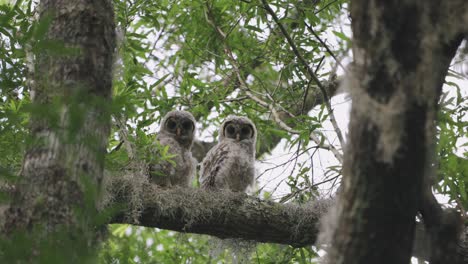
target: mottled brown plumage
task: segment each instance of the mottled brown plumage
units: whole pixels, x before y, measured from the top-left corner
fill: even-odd
[[[160,186],[167,187],[178,185],[179,186],[189,187],[195,174],[197,161],[191,156],[191,149],[195,134],[195,119],[189,112],[176,110],[168,113],[161,122],[160,131],[156,139],[157,139],[162,146],[169,146],[169,154],[175,155],[171,160],[176,164],[174,165],[167,161],[164,161],[157,164],[150,164],[150,181]]]
[[[228,190],[240,192],[245,192],[249,186],[253,184],[255,173],[255,156],[256,130],[255,126],[251,120],[245,117],[231,116],[225,120],[220,129],[218,144],[209,151],[203,161],[200,173],[200,182],[201,188],[215,190]]]

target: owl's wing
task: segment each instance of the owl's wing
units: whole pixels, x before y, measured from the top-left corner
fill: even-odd
[[[206,189],[212,189],[216,187],[221,187],[216,185],[216,179],[218,176],[221,169],[225,164],[224,164],[228,156],[229,151],[229,147],[226,143],[220,142],[219,144],[212,148],[204,159],[202,165],[200,184],[201,188]]]
[[[197,167],[198,161],[194,158],[192,157],[190,151],[187,155],[188,157],[186,160],[187,164],[188,162],[187,168],[187,172],[182,180],[181,186],[186,187],[192,187],[192,182],[196,174]]]

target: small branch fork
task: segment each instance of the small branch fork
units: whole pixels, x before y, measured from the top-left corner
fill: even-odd
[[[255,95],[248,87],[241,74],[240,68],[232,53],[232,50],[226,42],[226,35],[221,28],[214,23],[213,16],[210,8],[207,4],[206,18],[209,24],[211,24],[218,34],[218,37],[224,42],[224,51],[233,68],[241,88],[249,98],[271,111],[273,119],[278,126],[284,130],[292,134],[300,134],[300,132],[295,130],[283,122],[273,103],[268,103]],[[341,164],[343,160],[343,155],[332,145],[323,144],[318,135],[313,130],[308,137],[317,144],[321,148],[331,151]],[[316,81],[324,91],[324,101],[329,111],[333,126],[337,129],[341,145],[343,145],[341,133],[333,115],[326,90],[324,86],[317,79]],[[289,116],[295,118],[293,114],[288,112]],[[313,76],[316,78],[315,74],[312,72]],[[301,55],[302,61],[303,59]]]
[[[463,240],[460,238],[460,234],[463,234],[463,226],[462,218],[456,210],[452,209],[443,210],[428,186],[427,185],[421,203],[420,210],[427,233],[429,250],[425,256],[430,259],[430,263],[440,264],[447,263],[460,264],[468,262],[468,249],[461,244]]]
[[[268,4],[266,0],[262,0],[263,5],[266,11],[271,15],[273,19],[280,29],[299,61],[306,69],[311,79],[316,83],[320,90],[322,94],[324,103],[328,111],[330,116],[330,120],[333,126],[339,140],[341,146],[344,146],[344,139],[342,135],[341,131],[337,123],[330,103],[330,99],[327,91],[323,84],[320,81],[316,75],[313,70],[308,64],[296,46],[294,42],[285,28],[279,20],[275,13]]]

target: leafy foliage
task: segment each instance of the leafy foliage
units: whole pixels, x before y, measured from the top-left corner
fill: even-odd
[[[330,166],[316,167],[320,160],[319,154],[330,153],[331,148],[341,153],[341,147],[334,139],[339,131],[336,127],[329,128],[331,114],[325,106],[319,85],[306,70],[306,66],[311,67],[322,86],[330,85],[336,75],[344,71],[341,61],[349,59],[350,38],[346,23],[347,0],[276,0],[267,2],[279,19],[274,20],[262,1],[198,0],[186,0],[178,1],[114,0],[119,39],[114,70],[113,101],[112,108],[113,124],[106,161],[106,170],[119,171],[135,160],[147,162],[170,159],[165,150],[154,143],[154,133],[162,116],[176,107],[190,110],[197,119],[200,140],[210,142],[215,141],[218,133],[215,128],[230,114],[246,115],[256,123],[259,132],[257,150],[261,159],[268,160],[270,152],[278,146],[283,146],[283,152],[288,154],[286,159],[260,172],[262,184],[274,180],[262,175],[267,170],[278,169],[285,190],[281,195],[275,196],[276,188],[262,191],[263,197],[286,202],[304,203],[319,196],[321,184],[337,182],[341,174],[341,163],[335,159]],[[32,62],[36,51],[60,52],[57,45],[46,40],[47,21],[35,21],[35,5],[33,0],[0,1],[0,162],[1,186],[13,183],[21,166],[22,155],[27,144],[27,122],[31,112],[28,78],[34,68]],[[137,227],[115,225],[110,227],[109,238],[101,250],[100,259],[102,263],[205,263],[236,262],[232,257],[232,247],[212,255],[211,238]],[[468,185],[466,95],[462,95],[459,87],[455,87],[455,93],[448,93],[440,110],[439,139],[438,149],[440,160],[437,191],[446,194],[462,208],[468,207],[466,189]],[[318,257],[314,249],[264,244],[255,246],[249,257],[253,263],[309,263]],[[285,38],[290,38],[297,49],[296,54]],[[130,155],[126,143],[135,149],[134,156]],[[307,65],[302,64],[297,54],[303,57]],[[336,91],[330,87],[330,95]],[[321,175],[313,174],[321,169]]]
[[[127,225],[111,225],[111,235],[109,240],[101,251],[101,259],[103,263],[113,263],[118,259],[122,263],[225,263],[244,263],[240,260],[247,260],[248,263],[311,263],[318,258],[316,254],[311,248],[294,248],[290,246],[286,246],[266,244],[254,244],[244,243],[237,241],[225,241],[204,236],[198,235],[182,234],[170,231],[164,230],[135,227]]]
[[[468,144],[467,140],[468,136],[468,121],[466,118],[466,112],[468,109],[467,99],[468,95],[463,95],[459,86],[452,81],[447,83],[451,90],[444,93],[441,102],[441,110],[439,113],[439,139],[438,146],[439,158],[438,183],[436,186],[438,192],[448,195],[450,202],[454,203],[462,210],[468,206],[468,198],[467,194],[468,180]],[[460,76],[451,74],[461,79]]]

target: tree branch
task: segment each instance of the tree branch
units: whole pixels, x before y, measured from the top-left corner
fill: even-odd
[[[430,251],[429,258],[430,262],[435,264],[440,263],[465,263],[468,259],[467,250],[462,247],[460,243],[460,233],[462,233],[463,224],[462,219],[459,213],[452,209],[443,210],[428,187],[423,197],[420,211],[422,215],[427,232],[429,241],[428,244]]]
[[[134,178],[114,177],[107,188],[113,198],[113,205],[118,205],[119,211],[108,223],[128,224],[172,230],[179,232],[211,235],[221,238],[238,238],[268,243],[288,244],[296,247],[309,246],[316,243],[320,225],[319,220],[325,214],[333,204],[333,200],[329,199],[319,200],[303,205],[278,203],[262,200],[242,193],[224,192],[209,192],[205,190],[184,188],[162,189],[148,183],[143,183],[140,193],[135,193],[136,188],[131,187],[136,184]],[[417,222],[415,239],[413,245],[413,256],[426,260],[430,259],[430,237],[427,233],[424,224]],[[462,243],[467,239],[462,239],[456,254],[460,257],[467,259],[468,245]],[[132,206],[135,206],[135,199],[140,199],[139,214],[135,218]]]
[[[271,8],[268,4],[266,0],[262,0],[265,9],[272,17],[276,24],[277,24],[288,43],[301,64],[305,67],[310,77],[316,84],[319,88],[322,94],[323,100],[324,103],[330,116],[330,120],[334,128],[338,138],[341,146],[344,146],[344,139],[334,116],[333,110],[330,103],[330,98],[327,90],[324,86],[320,81],[305,59],[299,51],[294,42],[285,28],[279,20],[275,12]]]
[[[121,187],[129,185],[119,180],[115,184],[120,190],[117,199],[118,203],[124,205],[124,209],[109,222],[112,223],[126,223],[149,227],[154,227],[181,232],[212,235],[221,238],[239,238],[261,242],[285,244],[300,246],[312,245],[316,240],[318,232],[318,220],[331,204],[331,200],[318,201],[310,204],[304,205],[281,204],[262,200],[242,193],[224,192],[209,192],[199,189],[161,189],[153,185],[145,184],[141,196],[143,208],[137,222],[132,217],[127,215],[128,210],[127,201],[135,195]]]
[[[207,12],[205,13],[207,22],[215,29],[219,37],[224,43],[224,51],[228,58],[228,59],[232,66],[235,74],[242,90],[250,99],[256,102],[263,107],[271,111],[273,117],[273,121],[282,129],[290,133],[299,134],[299,133],[285,123],[282,119],[295,118],[294,114],[284,110],[281,111],[282,115],[280,117],[280,113],[275,107],[274,102],[269,103],[258,97],[252,93],[242,76],[239,64],[235,58],[231,49],[226,40],[227,35],[214,21],[213,15],[210,8],[207,3]],[[299,54],[301,60],[311,72],[308,72],[316,79],[313,79],[320,88],[323,100],[322,103],[325,103],[329,112],[331,121],[337,133],[341,146],[343,143],[341,133],[336,123],[330,104],[328,96],[328,89],[335,93],[338,86],[334,87],[332,86],[337,82],[329,82],[333,85],[329,87],[325,87],[317,78],[311,69],[305,62],[304,58]],[[341,153],[332,145],[327,145],[323,144],[316,132],[312,131],[310,134],[309,138],[316,143],[318,147],[331,151],[341,163],[343,159]],[[304,99],[304,103],[300,109],[297,109],[297,112],[302,113],[308,100],[307,95]],[[287,31],[286,30],[283,25],[278,22],[278,25],[283,33]],[[258,156],[264,153],[261,149],[257,155]],[[296,51],[294,43],[290,43],[295,51]],[[312,105],[311,107],[308,110],[312,109]]]
[[[208,142],[197,140],[195,140],[193,145],[192,146],[192,151],[191,149],[192,155],[198,162],[201,162],[204,158],[209,150],[215,145],[216,145],[216,142]]]

